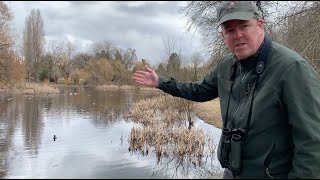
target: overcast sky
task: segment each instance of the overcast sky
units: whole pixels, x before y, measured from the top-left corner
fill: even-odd
[[[23,2],[19,1],[6,1],[7,5],[14,15],[12,26],[13,30],[21,37],[25,24],[26,17],[29,16],[32,9],[39,9],[44,22],[45,36],[47,43],[53,40],[60,41],[71,41],[76,47],[76,52],[88,52],[91,44],[105,40],[113,42],[117,46],[123,49],[131,48],[135,49],[138,59],[144,58],[149,60],[151,64],[155,65],[162,61],[164,46],[163,39],[170,37],[174,37],[181,48],[182,54],[187,55],[202,50],[199,33],[192,30],[187,33],[187,19],[184,14],[181,14],[179,10],[185,4],[180,1],[173,1],[169,2],[163,1],[135,1],[129,2],[113,1],[51,1],[47,2],[41,1],[27,1]]]

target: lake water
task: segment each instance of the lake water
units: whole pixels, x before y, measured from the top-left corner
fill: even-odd
[[[79,87],[60,87],[61,93],[57,95],[42,95],[34,96],[22,95],[0,94],[0,157],[1,161],[0,168],[0,178],[89,178],[93,179],[102,178],[140,178],[144,179],[157,178],[205,178],[208,173],[203,173],[203,170],[189,168],[179,171],[174,163],[169,164],[169,160],[158,164],[154,152],[145,157],[138,153],[129,152],[128,139],[131,129],[135,124],[129,119],[122,118],[123,113],[128,112],[133,103],[139,100],[155,96],[154,92],[111,90],[105,91]],[[221,130],[205,123],[202,120],[195,118],[195,126],[202,128],[217,144],[220,136]],[[206,162],[206,167],[211,173],[222,171],[215,157]]]

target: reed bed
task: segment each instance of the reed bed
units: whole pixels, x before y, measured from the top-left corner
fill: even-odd
[[[144,155],[148,155],[151,148],[155,151],[158,162],[160,161],[161,157],[168,157],[169,154],[180,159],[187,158],[194,163],[196,159],[199,165],[200,164],[201,158],[205,156],[209,156],[215,150],[208,148],[212,152],[204,154],[205,147],[204,149],[206,139],[203,130],[190,126],[188,127],[186,122],[189,121],[187,117],[187,111],[190,115],[190,111],[193,110],[193,104],[189,101],[168,95],[161,95],[153,98],[142,100],[134,104],[130,111],[125,117],[130,118],[135,122],[143,126],[139,127],[132,127],[129,139],[130,144],[129,151],[139,151]]]
[[[97,86],[97,89],[102,90],[117,89],[130,90],[134,90],[135,88],[134,86],[124,85],[120,86],[116,85],[101,85]]]
[[[178,106],[175,97],[169,97],[166,95],[161,95],[159,96],[139,101],[138,103],[134,104],[129,113],[124,116],[124,117],[128,118],[132,118],[134,122],[143,124],[145,126],[152,126],[157,122],[159,121],[164,122],[169,126],[169,125],[174,124],[178,122],[180,124],[185,121],[185,113],[176,108],[181,106]]]
[[[169,143],[170,141],[170,134],[166,133],[165,127],[164,124],[159,124],[158,128],[150,127],[145,127],[133,128],[131,129],[130,140],[130,144],[129,151],[140,151],[144,156],[144,154],[148,155],[149,149],[151,146],[155,147],[155,148],[157,155],[166,153],[165,148],[164,150],[163,145]]]
[[[174,128],[168,129],[164,123],[163,123],[156,127],[144,127],[132,128],[129,141],[130,143],[129,151],[138,151],[142,153],[142,155],[148,155],[151,147],[154,147],[158,160],[158,163],[162,155],[166,157],[170,154],[180,158],[187,157],[191,160],[195,157],[199,162],[203,156],[204,147],[205,141],[204,134],[202,129],[192,128],[193,129],[183,128]]]
[[[44,83],[39,84],[37,83],[26,83],[26,85],[22,87],[17,88],[13,88],[13,93],[31,94],[58,94],[60,93],[59,89],[51,86]]]
[[[122,86],[114,85],[100,85],[96,87],[97,89],[102,90],[119,90],[117,89],[126,90],[134,90],[147,91],[162,92],[162,91],[156,88],[146,87],[135,86],[129,85],[120,85]]]
[[[190,129],[176,129],[173,133],[173,144],[174,142],[176,148],[174,154],[176,154],[180,157],[187,155],[190,159],[193,155],[200,161],[200,160],[203,155],[205,141],[204,134],[202,129],[194,128]]]

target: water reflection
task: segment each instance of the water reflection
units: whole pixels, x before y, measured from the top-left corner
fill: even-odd
[[[132,127],[136,125],[131,121],[122,118],[123,113],[127,112],[135,101],[144,98],[148,98],[155,95],[154,92],[136,92],[116,90],[100,91],[91,88],[71,87],[63,87],[59,87],[62,93],[52,96],[44,95],[34,96],[5,94],[5,93],[0,94],[0,156],[1,160],[0,171],[0,178],[144,178],[171,178],[171,172],[168,170],[163,170],[166,166],[156,165],[156,157],[152,154],[146,157],[128,151],[129,144],[127,140]],[[7,97],[12,97],[12,100],[6,100]],[[53,136],[56,135],[57,139],[54,141]]]
[[[16,101],[11,99],[13,97],[9,94],[4,94],[0,96],[0,119],[1,117],[0,124],[0,156],[1,160],[0,169],[0,178],[5,177],[8,171],[8,167],[10,159],[9,156],[9,151],[13,140],[11,135],[15,133],[15,128],[18,124],[19,112],[18,114],[17,103]]]
[[[169,177],[173,179],[198,178],[206,178],[214,174],[220,174],[223,170],[220,165],[218,161],[216,156],[217,152],[217,144],[219,140],[219,136],[221,132],[221,130],[203,122],[203,121],[196,117],[192,120],[194,120],[195,129],[201,129],[205,135],[204,140],[204,148],[201,157],[197,156],[196,157],[196,153],[182,153],[182,148],[191,148],[187,146],[183,147],[183,145],[172,142],[165,141],[166,137],[164,137],[162,133],[161,138],[157,137],[150,142],[148,138],[151,137],[146,137],[144,138],[138,135],[139,139],[145,139],[146,144],[142,145],[142,149],[133,152],[139,152],[143,155],[149,156],[148,151],[152,150],[154,156],[156,152],[160,152],[160,155],[152,158],[157,158],[157,163],[159,163],[161,167],[161,171],[158,172],[163,172]],[[161,132],[170,133],[172,130],[161,129],[160,126]],[[192,139],[195,132],[188,132],[192,135],[186,139]],[[185,138],[181,137],[180,142],[186,140]],[[196,144],[196,140],[192,140],[193,144]],[[141,130],[144,131],[149,132],[147,127],[147,129]],[[159,134],[154,134],[151,136],[158,136]],[[159,144],[153,144],[153,142],[158,142]],[[188,124],[183,128],[187,129]],[[186,134],[179,134],[185,137]],[[139,134],[139,132],[134,132],[134,134]],[[133,148],[138,146],[129,146]],[[146,146],[148,150],[147,152],[145,149]],[[175,139],[178,137],[170,137]],[[157,146],[161,144],[161,147]],[[158,151],[155,151],[157,147]],[[187,142],[183,142],[187,144]]]
[[[23,121],[22,122],[22,126],[21,130],[24,135],[24,142],[25,146],[28,150],[28,154],[29,153],[31,157],[32,155],[35,156],[38,154],[38,149],[40,145],[44,123],[42,120],[43,118],[43,114],[42,109],[43,103],[42,98],[33,98],[29,99],[28,97],[28,100],[26,100],[22,101],[23,105],[22,114]]]

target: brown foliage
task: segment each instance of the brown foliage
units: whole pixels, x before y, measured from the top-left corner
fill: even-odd
[[[21,81],[24,77],[24,72],[23,63],[21,58],[17,57],[16,53],[13,51],[12,47],[14,40],[9,27],[10,22],[12,19],[12,14],[5,3],[1,1],[0,2],[0,84],[2,85],[11,86],[19,82],[21,83]]]
[[[88,72],[90,78],[89,79],[91,83],[95,84],[99,84],[106,83],[111,81],[114,75],[114,69],[110,61],[106,60],[108,59],[100,58],[102,59],[94,60],[89,62],[87,67],[86,68],[86,72]]]
[[[12,45],[12,41],[13,41],[11,33],[9,26],[10,21],[12,20],[13,16],[6,4],[2,1],[0,1],[0,50],[5,49],[3,48],[9,47]]]
[[[0,81],[1,85],[11,86],[17,83],[21,83],[24,77],[24,67],[23,63],[20,58],[18,58],[13,50],[5,48],[0,51]]]

